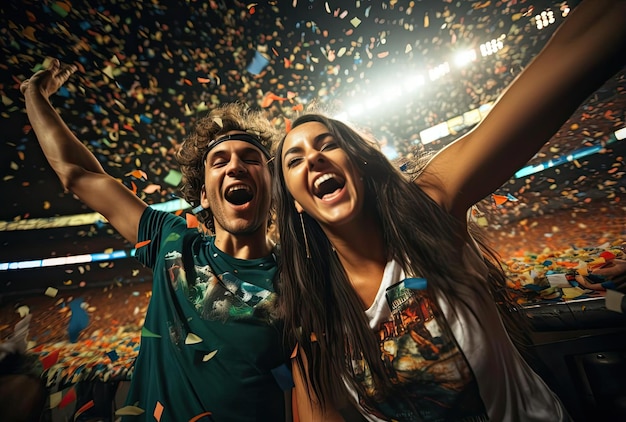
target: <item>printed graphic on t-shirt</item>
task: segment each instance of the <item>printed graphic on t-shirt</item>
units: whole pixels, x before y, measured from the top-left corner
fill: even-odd
[[[231,319],[238,319],[249,318],[262,320],[266,322],[272,319],[272,313],[275,297],[274,293],[257,285],[240,280],[233,274],[228,272],[218,275],[214,275],[209,265],[195,265],[195,280],[189,281],[182,262],[182,255],[178,252],[171,252],[166,255],[165,259],[171,284],[175,290],[181,289],[187,298],[191,302],[201,318],[208,320],[216,320],[225,321]]]
[[[368,371],[363,362],[353,362],[355,370],[360,374],[360,381],[370,392],[367,402],[372,413],[383,419],[435,421],[475,421],[488,420],[480,397],[476,382],[466,360],[449,331],[443,329],[445,321],[425,290],[415,290],[407,288],[402,281],[387,289],[386,296],[391,312],[389,320],[380,324],[378,330],[382,356],[387,372],[393,383],[399,386],[399,391],[404,393],[404,397],[395,396],[387,397],[381,401],[374,400],[375,394]]]

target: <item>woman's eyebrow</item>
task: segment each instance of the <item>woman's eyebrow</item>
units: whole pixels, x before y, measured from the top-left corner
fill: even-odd
[[[301,149],[303,148],[296,146],[290,148],[284,152],[283,156],[286,156],[290,154],[294,154],[299,152],[303,150]]]
[[[332,133],[328,132],[325,132],[318,135],[314,138],[312,143],[314,146],[318,145],[321,141],[329,137],[333,137]],[[298,146],[295,146],[290,148],[284,152],[283,156],[287,156],[288,154],[301,152],[302,148]]]

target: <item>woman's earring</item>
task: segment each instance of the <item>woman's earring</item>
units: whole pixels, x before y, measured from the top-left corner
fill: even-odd
[[[308,241],[307,237],[302,213],[299,213],[301,224],[303,234],[305,245],[306,256],[309,260],[311,257]]]

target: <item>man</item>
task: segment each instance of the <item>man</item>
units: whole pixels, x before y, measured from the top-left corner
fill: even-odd
[[[268,147],[278,135],[265,117],[238,104],[230,104],[216,109],[198,122],[196,129],[183,143],[176,155],[183,174],[182,194],[193,205],[199,221],[211,230],[211,236],[189,228],[182,217],[150,208],[117,180],[105,172],[96,158],[71,131],[51,105],[49,98],[64,84],[76,68],[53,59],[47,69],[39,71],[21,85],[28,116],[45,156],[64,186],[91,208],[100,213],[132,244],[138,244],[137,259],[153,270],[153,293],[143,327],[140,351],[135,366],[125,412],[128,420],[186,421],[191,420],[241,421],[266,420],[279,421],[289,417],[283,390],[289,390],[289,381],[283,383],[284,363],[287,358],[282,343],[282,328],[276,317],[274,283],[276,268],[274,245],[267,236],[271,202],[271,179]]]

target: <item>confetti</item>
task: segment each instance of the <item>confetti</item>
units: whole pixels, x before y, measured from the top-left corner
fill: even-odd
[[[129,405],[116,410],[115,412],[115,416],[137,416],[141,415],[146,412],[142,409],[136,406]]]
[[[203,356],[202,361],[205,362],[209,361],[211,359],[217,354],[217,350],[216,350]]]
[[[58,289],[57,289],[53,287],[48,287],[45,292],[44,294],[47,296],[52,297],[56,297],[56,296],[58,293]]]
[[[193,333],[188,333],[185,340],[185,344],[189,345],[201,343],[203,341],[200,337]]]

